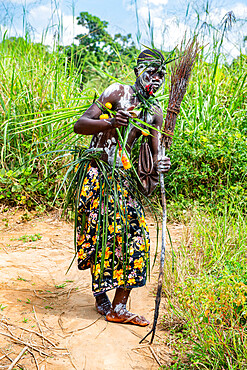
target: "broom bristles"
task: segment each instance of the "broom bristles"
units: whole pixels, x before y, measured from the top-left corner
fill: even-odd
[[[168,148],[172,145],[172,137],[174,132],[176,121],[177,116],[179,113],[181,104],[187,88],[192,69],[197,55],[199,51],[199,45],[195,36],[193,40],[189,41],[186,46],[181,58],[177,59],[172,68],[171,73],[171,83],[170,88],[169,99],[166,118],[165,123],[164,134],[162,135],[161,144]]]

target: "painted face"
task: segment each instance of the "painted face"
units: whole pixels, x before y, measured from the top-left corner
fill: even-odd
[[[137,67],[138,72],[138,76],[137,77],[141,86],[148,94],[149,95],[153,95],[160,87],[164,81],[165,77],[165,69],[159,66],[154,65],[148,66],[148,67],[143,64],[139,64]]]

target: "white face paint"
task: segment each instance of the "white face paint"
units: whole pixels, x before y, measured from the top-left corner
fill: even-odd
[[[158,90],[164,81],[164,75],[165,77],[164,69],[154,66],[146,66],[144,63],[137,66],[139,82],[144,91],[146,91],[151,95]]]

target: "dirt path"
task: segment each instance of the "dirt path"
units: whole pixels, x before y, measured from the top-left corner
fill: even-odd
[[[170,350],[165,344],[167,335],[159,323],[156,336],[153,347],[153,354],[147,344],[139,345],[139,340],[151,329],[105,322],[104,318],[97,313],[94,306],[94,299],[91,292],[91,280],[89,270],[79,272],[75,263],[67,275],[64,274],[74,254],[72,225],[61,220],[54,214],[48,216],[30,217],[18,211],[9,211],[0,213],[0,230],[1,234],[0,251],[0,365],[10,365],[10,359],[14,360],[27,343],[30,351],[25,352],[18,364],[24,365],[26,369],[57,370],[84,369],[88,370],[107,369],[159,369],[158,360],[161,364],[168,363]],[[133,289],[130,304],[131,312],[143,314],[152,323],[154,306],[154,291],[156,284],[158,265],[152,272],[151,280],[145,288]],[[169,229],[174,243],[178,243],[182,232],[182,225],[171,225]],[[150,218],[149,223],[151,240],[155,241],[155,227]],[[160,319],[164,309],[161,302]],[[151,246],[153,252],[155,247],[154,242]],[[114,292],[110,292],[110,298]]]

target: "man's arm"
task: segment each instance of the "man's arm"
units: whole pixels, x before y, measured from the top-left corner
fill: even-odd
[[[74,132],[78,134],[88,135],[92,135],[119,127],[128,125],[128,119],[130,118],[130,114],[120,109],[113,118],[103,119],[99,119],[99,116],[102,114],[103,108],[108,101],[112,104],[113,110],[116,105],[117,101],[121,98],[121,85],[114,84],[108,87],[98,99],[98,104],[95,103],[91,105],[83,115],[77,121],[74,126]],[[102,109],[99,108],[102,106]]]
[[[112,129],[112,119],[99,119],[99,117],[102,113],[102,112],[95,103],[94,104],[90,106],[87,110],[78,120],[75,124],[74,127],[74,132],[78,134],[89,135],[93,135],[107,130]]]

